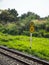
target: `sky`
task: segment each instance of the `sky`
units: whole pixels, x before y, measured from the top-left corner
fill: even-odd
[[[49,0],[0,0],[0,9],[9,9],[7,8],[14,9],[15,8],[20,16],[22,14],[24,13],[27,13],[29,11],[37,14],[41,17],[44,17],[49,15]]]

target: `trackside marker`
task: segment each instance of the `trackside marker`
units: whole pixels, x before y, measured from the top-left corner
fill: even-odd
[[[34,31],[33,21],[32,23],[31,21],[30,26],[30,49],[32,46],[32,34]]]

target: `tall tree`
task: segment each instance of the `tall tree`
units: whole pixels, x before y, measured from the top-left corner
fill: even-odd
[[[7,22],[8,21],[16,21],[17,19],[18,14],[16,10],[14,9],[10,9],[12,10],[9,9],[7,10],[2,10],[0,14],[0,20]]]

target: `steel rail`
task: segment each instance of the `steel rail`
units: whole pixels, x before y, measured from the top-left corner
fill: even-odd
[[[8,58],[12,58],[12,59],[17,61],[26,65],[30,65],[30,64],[19,59],[11,56],[11,55],[6,54],[2,52],[0,52],[0,54],[1,54],[8,57]]]
[[[34,57],[31,55],[26,54],[18,51],[16,50],[10,49],[6,47],[2,46],[0,46],[0,48],[8,51],[14,53],[22,56],[34,61],[35,62],[37,62],[44,65],[49,65],[49,62],[44,60],[42,60],[36,57]]]

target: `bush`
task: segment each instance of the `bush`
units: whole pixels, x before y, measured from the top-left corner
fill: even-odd
[[[14,23],[8,23],[5,27],[5,29],[1,32],[6,33],[13,35],[16,35],[21,34],[22,30],[21,32],[21,27],[20,27]]]
[[[33,31],[32,36],[37,37],[41,37],[41,34],[38,32],[34,32]],[[23,31],[23,33],[21,34],[25,35],[30,36],[30,32],[28,31]]]
[[[46,25],[46,31],[49,32],[49,25]]]
[[[0,30],[1,32],[5,29],[3,25],[1,23],[0,25]]]
[[[47,38],[49,38],[49,33],[44,33],[44,37]]]
[[[36,37],[38,36],[38,32],[33,32],[32,35]]]
[[[23,33],[21,34],[25,35],[30,36],[30,32],[28,31],[23,31]]]

